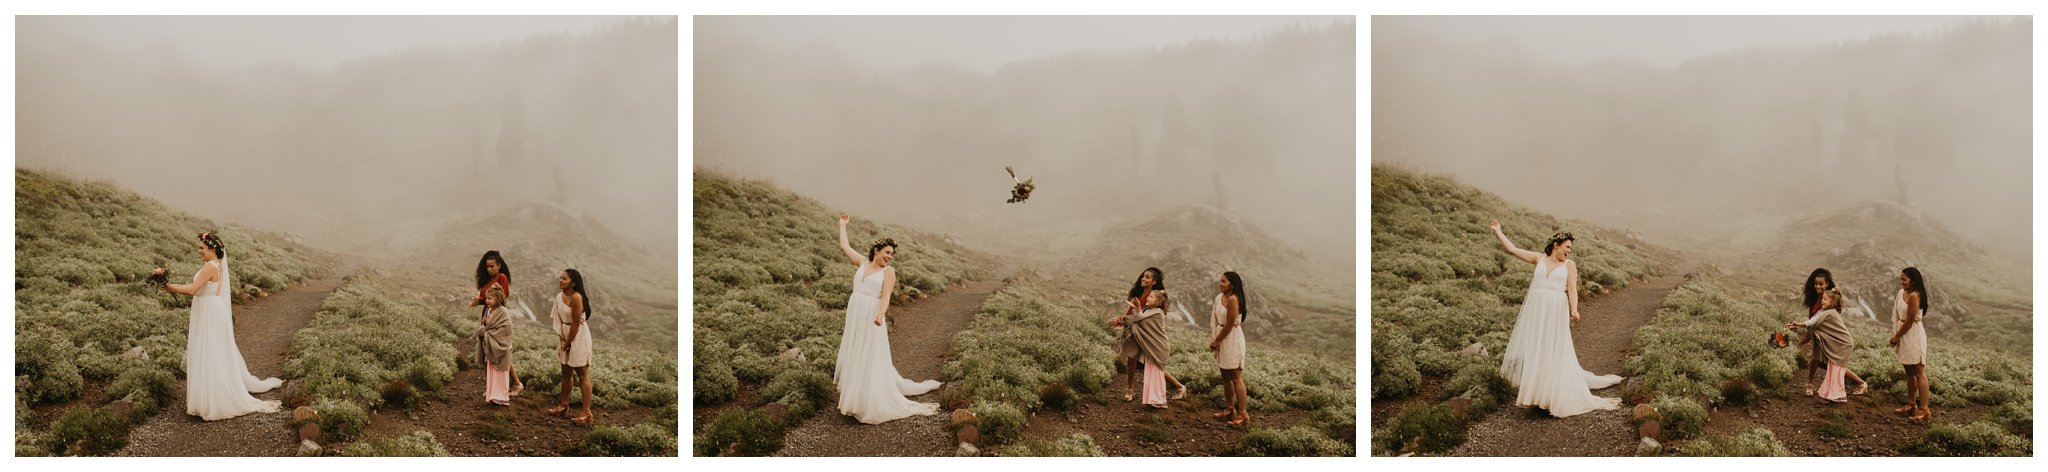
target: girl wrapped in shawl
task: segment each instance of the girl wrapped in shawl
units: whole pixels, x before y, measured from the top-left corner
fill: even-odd
[[[1129,330],[1138,347],[1140,360],[1143,365],[1142,397],[1145,404],[1157,408],[1166,409],[1167,398],[1166,360],[1170,358],[1170,346],[1167,337],[1164,316],[1169,297],[1165,290],[1153,291],[1146,301],[1145,307],[1131,323]]]
[[[503,286],[492,283],[487,289],[485,298],[488,307],[478,334],[478,349],[479,361],[485,365],[485,401],[496,405],[509,405],[510,377],[510,352],[513,338],[512,321],[509,310],[504,306],[507,295]]]
[[[1858,384],[1854,394],[1860,394],[1867,390],[1867,384],[1848,369],[1854,345],[1851,335],[1841,312],[1842,294],[1834,289],[1822,292],[1818,311],[1804,322],[1787,323],[1786,328],[1806,328],[1812,339],[1816,342],[1826,367],[1823,381],[1814,394],[1828,402],[1838,403],[1844,402],[1850,393],[1846,388],[1845,377],[1855,378]]]

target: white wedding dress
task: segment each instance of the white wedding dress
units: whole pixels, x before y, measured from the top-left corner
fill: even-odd
[[[258,400],[250,394],[264,392],[277,387],[283,382],[278,378],[259,379],[250,374],[234,336],[229,287],[230,274],[224,258],[207,263],[215,265],[219,277],[199,289],[192,298],[185,361],[188,413],[210,421],[231,418],[254,412],[270,412],[279,410],[280,402]]]
[[[848,299],[844,329],[839,349],[834,377],[838,392],[839,411],[867,424],[877,424],[910,416],[935,414],[938,410],[938,404],[915,402],[905,397],[930,392],[942,384],[936,380],[917,382],[902,378],[893,363],[886,324],[878,326],[873,321],[880,307],[883,281],[882,269],[863,274],[864,269],[856,268],[852,293]]]
[[[1505,352],[1500,373],[1519,388],[1515,405],[1546,408],[1554,417],[1564,418],[1594,410],[1616,409],[1620,399],[1595,396],[1590,391],[1618,384],[1623,378],[1617,375],[1599,376],[1582,369],[1576,354],[1570,329],[1570,313],[1567,286],[1567,268],[1561,266],[1551,271],[1550,258],[1540,258]]]

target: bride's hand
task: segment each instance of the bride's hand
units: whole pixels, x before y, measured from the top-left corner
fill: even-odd
[[[1499,232],[1502,228],[1496,218],[1495,220],[1490,220],[1489,224],[1489,228],[1495,232]]]
[[[881,326],[883,325],[884,321],[883,317],[878,316],[874,320],[874,324],[877,326]]]
[[[842,226],[842,227],[848,223],[850,219],[849,215],[843,212],[838,218],[838,224]]]
[[[1573,311],[1570,316],[1571,320],[1576,322],[1580,320],[1581,316],[1579,312]]]

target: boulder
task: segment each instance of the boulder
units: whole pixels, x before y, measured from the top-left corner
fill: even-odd
[[[787,361],[803,362],[808,360],[800,348],[791,348],[778,356],[778,360]]]
[[[300,406],[293,409],[292,418],[292,423],[305,423],[312,422],[317,423],[319,420],[319,415],[315,410],[307,406]]]
[[[314,441],[302,440],[299,445],[298,450],[298,454],[301,456],[318,456],[322,454],[322,449],[320,445]]]
[[[146,361],[150,360],[150,356],[144,347],[140,346],[136,346],[127,351],[120,357],[125,360],[137,360]]]
[[[1644,439],[1662,439],[1660,422],[1652,421],[1647,421],[1638,426],[1638,437]]]
[[[1658,413],[1654,406],[1644,403],[1638,403],[1633,408],[1632,420],[1639,422],[1650,421],[1658,418]]]
[[[1636,451],[1636,456],[1652,456],[1661,455],[1662,451],[1662,445],[1655,439],[1645,437],[1640,439]]]
[[[1450,407],[1453,412],[1457,417],[1469,419],[1468,414],[1470,407],[1470,399],[1462,397],[1454,397],[1442,403],[1446,406]]]
[[[962,457],[971,457],[980,455],[978,448],[971,444],[967,443],[960,443],[956,451],[956,455]]]
[[[963,408],[954,410],[951,415],[951,424],[956,427],[963,425],[975,423],[977,417],[969,410]]]
[[[967,425],[956,431],[956,442],[963,444],[978,444],[980,439],[977,426]]]
[[[305,423],[300,426],[297,431],[299,438],[304,442],[320,443],[322,440],[322,433],[317,423]]]
[[[1485,345],[1481,343],[1474,343],[1460,351],[1460,354],[1465,356],[1480,357],[1486,357],[1489,353]]]
[[[127,400],[118,400],[108,404],[107,407],[114,415],[119,423],[130,423],[133,406],[131,402]]]
[[[779,424],[783,423],[788,411],[788,406],[779,403],[770,403],[762,407],[762,410],[767,413],[773,423]]]

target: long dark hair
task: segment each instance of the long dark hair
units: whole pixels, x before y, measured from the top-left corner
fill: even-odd
[[[1237,303],[1240,316],[1240,322],[1244,321],[1248,313],[1246,309],[1246,298],[1244,294],[1244,286],[1241,277],[1235,271],[1226,271],[1223,275],[1228,280],[1231,287],[1231,292]]]
[[[1929,304],[1929,298],[1922,273],[1916,267],[1907,267],[1901,272],[1908,277],[1910,286],[1909,291],[1916,293],[1919,297],[1919,309],[1924,317]]]
[[[488,272],[486,261],[496,260],[499,268],[499,274],[506,276],[509,280],[510,273],[509,266],[504,260],[498,251],[494,250],[489,250],[480,259],[475,270],[475,276],[477,288],[481,289],[488,284],[492,282],[493,277]]]
[[[1155,267],[1147,267],[1133,283],[1131,288],[1128,293],[1127,298],[1136,298],[1142,296],[1146,290],[1162,290],[1165,288],[1163,284],[1163,272],[1159,269]],[[1153,275],[1154,282],[1152,286],[1148,287],[1142,285],[1143,274],[1148,272]]]
[[[572,286],[576,293],[582,296],[582,305],[586,321],[593,310],[590,296],[585,289],[584,279],[576,269],[570,269],[565,269],[565,273],[569,276]]]
[[[1831,272],[1824,268],[1816,268],[1808,277],[1802,287],[1804,298],[1803,306],[1812,309],[1820,300],[1821,292],[1817,290],[1813,287],[1814,281],[1818,278],[1824,278],[1826,281],[1826,289],[1831,290],[1837,288]]]
[[[1574,236],[1570,232],[1559,232],[1552,236],[1544,247],[1543,251],[1546,256],[1551,255],[1555,247],[1567,241],[1574,241]]]

